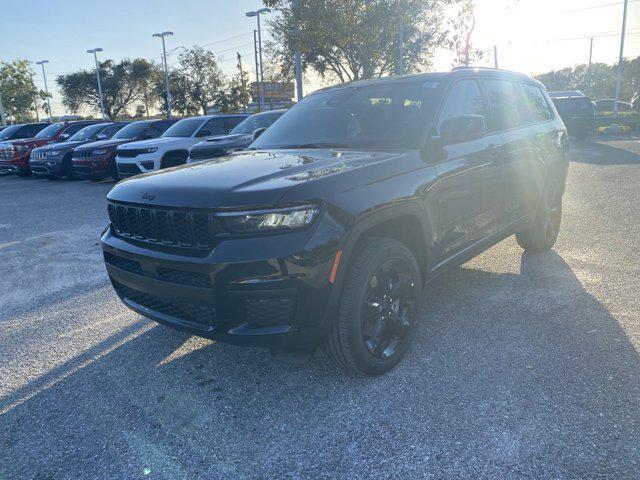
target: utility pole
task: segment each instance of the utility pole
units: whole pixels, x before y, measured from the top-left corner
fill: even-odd
[[[590,85],[591,77],[592,62],[593,44],[593,37],[591,37],[590,40],[589,56],[587,72],[586,77],[585,94]]]
[[[260,81],[259,72],[258,58],[257,39],[257,30],[253,29],[254,43],[254,52],[255,58],[256,80],[256,85],[258,89],[259,93],[259,85]],[[258,93],[259,101],[258,100],[259,110],[260,112],[262,109],[260,94]]]
[[[301,58],[301,52],[299,47],[300,41],[300,31],[297,21],[295,25],[296,44],[296,48],[294,52],[294,70],[296,86],[296,93],[297,101],[300,101],[303,97],[302,71]],[[299,0],[293,0],[292,8],[297,8],[299,5]]]
[[[244,77],[244,73],[242,65],[242,58],[241,54],[237,51],[238,68],[239,68],[241,83],[242,90],[243,96],[246,89],[246,83]],[[243,109],[245,114],[246,112],[246,105],[244,105]]]
[[[494,45],[493,48],[494,66],[495,69],[498,69],[498,54],[497,45]]]
[[[171,37],[174,33],[170,31],[166,31],[161,33],[155,33],[151,36],[161,38],[162,42],[163,53],[164,71],[165,78],[166,94],[167,114],[168,118],[172,118],[171,100],[169,82],[168,67],[167,63],[166,54],[165,37],[171,35]]]
[[[39,65],[42,67],[43,77],[45,88],[45,90],[47,97],[48,114],[51,119],[53,117],[51,108],[50,104],[50,100],[47,83],[46,78],[45,68],[44,65],[50,62],[47,60],[42,60],[35,63]]]
[[[0,96],[0,120],[3,126],[6,126],[6,120],[1,94]]]
[[[97,53],[104,50],[101,48],[95,48],[93,49],[87,50],[87,53],[95,55],[94,57],[96,68],[96,72],[98,89],[99,95],[101,115],[102,115],[102,119],[105,119],[105,112],[101,82],[99,67],[99,64],[97,58]]]
[[[404,45],[404,27],[402,19],[400,20],[399,31],[399,74],[403,76]]]
[[[615,102],[614,105],[614,117],[617,117],[618,113],[618,105],[620,94],[623,65],[624,44],[626,28],[627,11],[628,5],[628,0],[624,0],[623,15],[623,19],[621,37],[619,59],[616,76]]]

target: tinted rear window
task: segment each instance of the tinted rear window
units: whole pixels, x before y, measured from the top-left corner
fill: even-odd
[[[575,97],[573,98],[554,98],[553,101],[559,113],[593,113],[593,106],[588,98],[584,97]]]
[[[52,124],[47,127],[39,132],[35,137],[40,139],[45,138],[49,138],[53,137],[61,130],[65,127],[65,123],[55,123],[57,124]]]

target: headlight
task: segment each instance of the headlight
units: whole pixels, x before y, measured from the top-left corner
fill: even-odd
[[[107,153],[108,151],[108,149],[94,149],[96,150],[92,150],[92,155],[103,155]]]
[[[157,151],[159,149],[156,147],[153,147],[149,148],[141,149],[139,150],[140,154],[144,154],[153,153]]]
[[[26,145],[15,145],[14,148],[17,153],[22,153],[28,150],[30,146]]]
[[[259,233],[277,231],[288,231],[303,228],[311,224],[314,221],[320,209],[316,206],[305,205],[303,206],[279,209],[244,212],[232,212],[219,214],[226,228],[233,233],[240,234]]]

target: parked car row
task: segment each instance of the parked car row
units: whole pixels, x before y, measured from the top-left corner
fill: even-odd
[[[34,175],[51,178],[86,179],[97,181],[110,177],[118,179],[186,163],[217,157],[246,147],[285,111],[279,110],[252,115],[244,114],[219,114],[177,119],[143,120],[130,123],[89,120],[65,122],[24,124],[9,126],[0,131],[0,174]],[[195,147],[195,155],[190,156]]]

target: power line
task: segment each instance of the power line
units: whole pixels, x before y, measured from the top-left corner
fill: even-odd
[[[562,13],[572,13],[576,12],[585,11],[602,8],[613,6],[622,5],[625,3],[623,2],[615,2],[613,3],[603,4],[587,7],[580,8],[578,9],[567,10]],[[629,3],[638,1],[640,0],[629,0]]]

